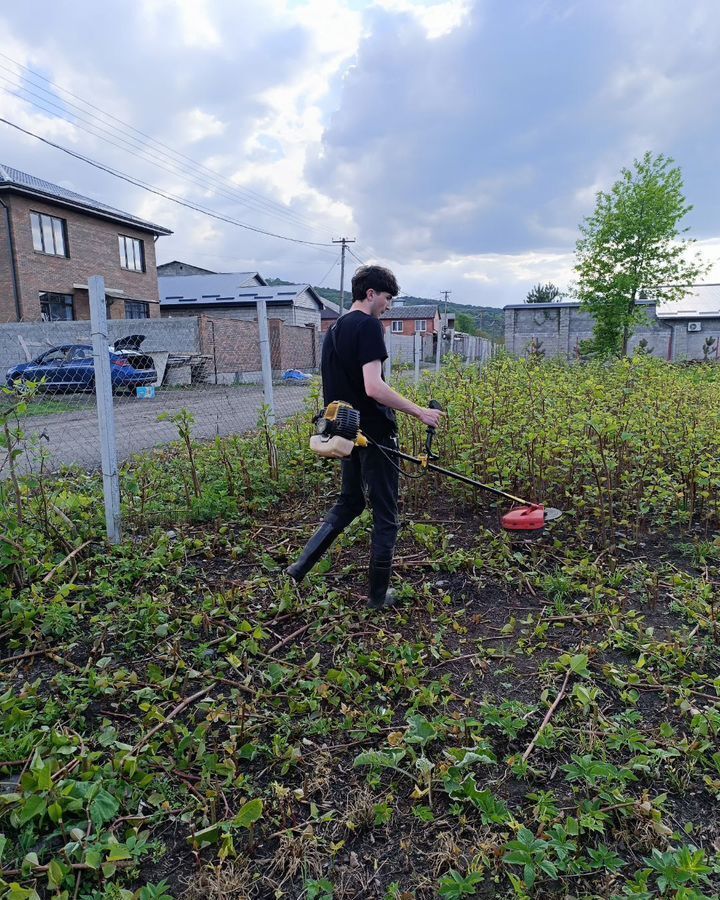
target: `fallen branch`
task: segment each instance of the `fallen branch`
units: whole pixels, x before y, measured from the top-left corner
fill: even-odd
[[[295,631],[274,645],[267,652],[266,650],[267,655],[271,655],[279,649],[280,649],[296,637],[298,637],[310,628],[311,623],[308,623]]]
[[[48,652],[44,649],[42,650],[30,651],[17,655],[0,659],[0,665],[34,657],[40,655],[44,655]]]
[[[92,540],[88,540],[68,554],[64,559],[51,569],[49,573],[42,579],[42,584],[47,584],[55,573],[65,566],[65,564],[71,560],[81,551],[92,542]]]
[[[449,657],[436,663],[430,667],[433,670],[439,667],[453,662],[457,662],[474,658],[480,655],[479,651],[472,653]],[[515,636],[511,634],[501,634],[482,637],[475,639],[477,643],[486,643],[494,641],[511,639]]]
[[[0,876],[4,876],[12,877],[29,874],[34,875],[38,875],[49,872],[50,864],[46,865],[40,865],[31,867],[28,874],[24,869],[0,869]],[[97,871],[96,867],[90,865],[86,863],[68,863],[63,860],[63,865],[67,865],[74,871]],[[132,860],[113,861],[113,865],[119,868],[129,868],[134,866],[138,863]]]
[[[17,550],[22,554],[26,553],[25,552],[24,548],[19,544],[7,536],[0,533],[0,539]]]
[[[148,731],[133,747],[132,754],[136,753],[159,731],[166,726],[173,720],[186,708],[207,694],[212,690],[211,686],[198,691],[178,704],[165,719]]]
[[[547,712],[539,728],[522,756],[522,761],[525,762],[531,753],[540,735],[552,717],[556,709],[563,698],[572,671],[568,669],[564,680],[560,690],[555,700]]]

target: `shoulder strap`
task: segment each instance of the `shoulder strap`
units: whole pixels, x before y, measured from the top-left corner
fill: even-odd
[[[350,371],[341,355],[339,354],[337,346],[337,330],[340,319],[338,319],[331,327],[328,332],[331,339],[334,353],[346,375],[350,376]]]

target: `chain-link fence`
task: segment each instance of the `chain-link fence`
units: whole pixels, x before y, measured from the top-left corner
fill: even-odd
[[[105,324],[117,461],[178,439],[179,416],[185,417],[194,438],[202,441],[255,429],[269,400],[276,423],[301,410],[319,367],[319,328],[289,325],[271,315],[266,320],[269,370],[264,383],[259,319],[254,309],[254,320],[207,315],[136,320],[112,319],[113,308],[102,305],[108,314]],[[0,368],[7,386],[21,386],[26,399],[20,414],[25,443],[32,449],[17,458],[17,471],[56,471],[71,464],[94,470],[102,466],[96,378],[101,377],[93,356],[93,323],[85,321],[6,324],[0,326]],[[17,400],[19,393],[5,393],[2,402],[6,406]],[[0,466],[8,452],[0,447]]]
[[[266,417],[269,424],[280,423],[303,409],[311,393],[318,390],[323,335],[317,325],[295,325],[267,310],[263,299],[255,307],[209,314],[130,320],[112,318],[114,309],[105,296],[103,279],[96,277],[91,295],[92,321],[59,321],[0,325],[0,371],[6,374],[1,405],[14,410],[0,436],[0,478],[36,471],[57,472],[67,465],[103,471],[110,500],[117,491],[117,467],[130,457],[182,438],[204,441],[254,430]],[[421,378],[424,370],[434,371],[449,352],[470,363],[486,361],[495,353],[491,342],[458,333],[399,335],[388,332],[386,377]]]

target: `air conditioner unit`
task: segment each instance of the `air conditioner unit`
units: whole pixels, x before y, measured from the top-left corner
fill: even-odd
[[[702,332],[702,323],[698,321],[699,322],[687,322],[687,332]]]

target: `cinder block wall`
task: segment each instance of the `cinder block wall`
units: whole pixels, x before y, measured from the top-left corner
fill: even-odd
[[[528,356],[533,340],[539,345],[546,358],[561,356],[571,359],[576,358],[580,342],[593,336],[594,318],[576,304],[568,303],[553,304],[526,304],[522,306],[510,306],[505,308],[505,345],[507,350],[517,356]],[[642,304],[646,311],[646,322],[635,327],[629,343],[629,353],[634,352],[642,340],[646,340],[648,349],[655,356],[667,359],[672,355],[677,359],[677,347],[673,353],[673,332],[680,323],[672,323],[656,318],[656,304],[648,302]]]
[[[0,324],[0,380],[4,380],[5,370],[15,364],[28,361],[54,346],[73,343],[88,344],[92,342],[89,321],[79,322],[24,323]],[[110,344],[121,337],[133,334],[143,334],[147,336],[141,348],[150,352],[165,351],[180,353],[200,353],[198,318],[183,318],[175,320],[154,319],[150,320],[108,320],[108,332]]]

